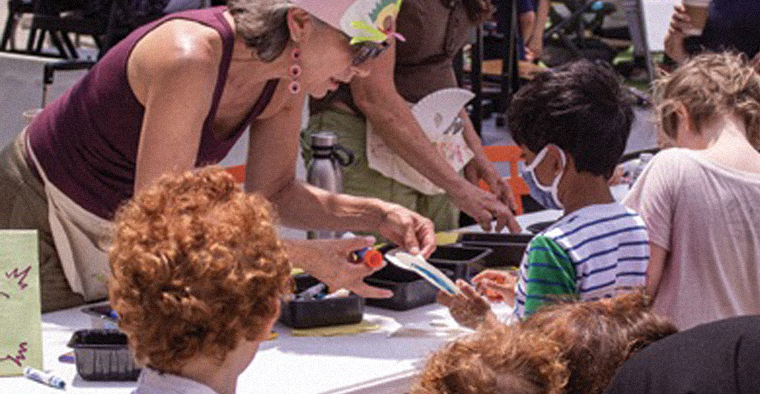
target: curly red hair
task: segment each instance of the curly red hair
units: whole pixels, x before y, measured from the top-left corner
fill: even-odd
[[[564,363],[557,357],[560,345],[540,335],[514,327],[500,325],[450,343],[430,357],[421,377],[410,393],[415,394],[497,394],[504,393],[527,394],[561,394],[570,374]]]
[[[118,211],[115,221],[115,235],[109,258],[113,274],[109,284],[110,303],[119,315],[119,326],[126,334],[137,359],[162,372],[177,373],[187,360],[202,355],[222,363],[242,338],[253,340],[261,337],[268,323],[278,313],[279,297],[289,289],[290,265],[274,226],[275,220],[270,204],[262,197],[244,193],[231,176],[219,168],[213,167],[196,171],[164,176],[153,186],[139,193]]]
[[[548,306],[523,321],[522,329],[539,333],[562,345],[559,357],[565,361],[570,373],[570,378],[563,392],[567,394],[601,394],[624,361],[637,351],[658,340],[677,332],[677,328],[668,320],[651,312],[648,297],[641,292],[635,292],[592,302],[575,302]]]
[[[676,332],[676,327],[665,319],[650,312],[646,296],[637,292],[597,301],[560,304],[544,307],[524,321],[513,326],[501,326],[487,329],[449,344],[431,357],[413,394],[468,394],[472,393],[553,394],[601,394],[622,363],[635,352],[651,343]]]

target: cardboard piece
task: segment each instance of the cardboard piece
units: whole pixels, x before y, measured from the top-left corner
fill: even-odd
[[[37,230],[0,230],[0,323],[0,372],[0,376],[22,375],[23,369],[27,366],[42,370],[42,340],[40,290]]]

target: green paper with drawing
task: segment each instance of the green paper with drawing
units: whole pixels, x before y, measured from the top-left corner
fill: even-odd
[[[0,323],[0,372],[0,376],[21,375],[26,366],[42,369],[42,345],[38,250],[37,232],[33,230],[1,230],[0,235]]]

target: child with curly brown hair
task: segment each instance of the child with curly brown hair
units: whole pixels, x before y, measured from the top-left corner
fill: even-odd
[[[511,326],[497,325],[450,343],[431,356],[412,394],[601,394],[624,361],[641,349],[678,331],[673,324],[649,311],[647,299],[642,293],[633,293],[598,301],[554,305],[543,308],[520,323]]]
[[[260,342],[266,339],[279,314],[280,297],[288,290],[290,265],[274,226],[275,220],[270,204],[263,197],[244,193],[229,174],[217,167],[198,171],[164,176],[153,186],[140,192],[117,213],[110,263],[113,274],[109,286],[110,301],[120,319],[119,328],[126,333],[137,361],[144,365],[135,393],[209,393],[231,394],[235,392],[238,375],[244,371],[256,354]]]

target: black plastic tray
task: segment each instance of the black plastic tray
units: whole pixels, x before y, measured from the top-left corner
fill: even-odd
[[[126,335],[116,330],[108,330],[95,329],[91,330],[80,330],[75,332],[67,345],[74,349],[77,371],[84,380],[93,381],[136,381],[140,373],[140,369],[135,362],[133,356],[128,348]]]
[[[365,304],[365,299],[355,294],[351,294],[347,297],[327,299],[295,299],[288,301],[282,301],[279,321],[289,327],[299,329],[358,323],[362,321]],[[320,282],[317,279],[309,275],[295,275],[296,289],[296,294]]]
[[[483,266],[488,267],[519,266],[528,245],[533,236],[528,234],[476,233],[463,233],[459,236],[458,243],[464,246],[482,247],[491,249],[492,253],[483,260]]]
[[[433,265],[439,268],[447,269],[452,271],[455,278],[469,280],[485,266],[484,262],[487,257],[492,254],[492,250],[489,248],[466,246],[448,245],[438,246],[428,260]]]
[[[363,280],[368,284],[374,286],[391,290],[394,294],[391,298],[381,299],[367,298],[367,304],[369,305],[387,309],[403,311],[430,304],[435,302],[438,289],[434,286],[413,272],[399,268],[391,264],[387,264],[384,268],[376,272]],[[442,269],[441,271],[452,279],[455,279],[452,271],[447,269]]]
[[[529,232],[533,234],[537,234],[543,231],[555,223],[556,223],[556,219],[552,221],[544,221],[535,223],[530,225],[526,228]]]

